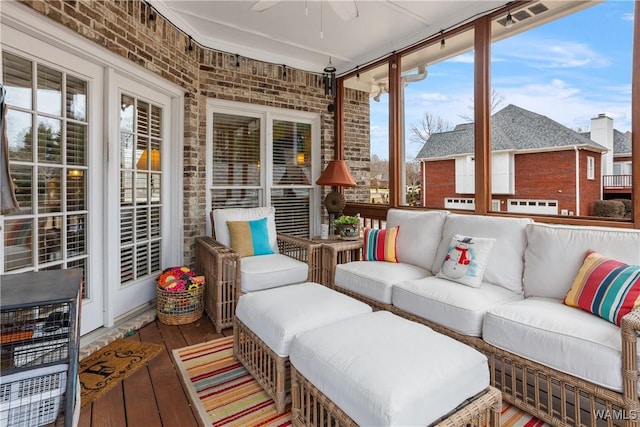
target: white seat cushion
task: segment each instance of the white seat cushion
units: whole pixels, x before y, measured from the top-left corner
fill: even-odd
[[[495,308],[487,313],[484,319],[483,339],[492,345],[535,361],[544,365],[589,381],[618,392],[622,392],[621,359],[621,338],[620,329],[615,325],[599,317],[580,309],[566,306],[561,301],[549,298],[531,297],[523,300],[509,303]]]
[[[405,319],[385,311],[379,311],[337,322],[297,335],[291,344],[290,361],[295,368],[357,423],[363,426],[427,426],[448,413],[464,401],[482,391],[490,384],[487,357],[474,349],[420,324]]]
[[[335,275],[335,285],[361,295],[382,303],[391,304],[391,290],[394,284],[404,280],[414,279],[431,276],[431,272],[421,267],[406,263],[393,263],[381,261],[353,261],[351,262],[337,265]]]
[[[296,334],[300,332],[353,316],[372,312],[371,307],[355,299],[315,283],[305,283],[245,294],[240,297],[236,309],[236,316],[243,323],[277,354],[282,357],[288,356],[291,341]]]
[[[241,288],[242,292],[250,292],[303,282],[307,280],[308,274],[308,264],[282,254],[265,255],[245,257],[241,259]]]
[[[518,294],[499,286],[483,283],[480,288],[474,288],[444,279],[432,277],[402,282],[394,286],[392,301],[394,306],[405,311],[431,321],[468,336],[482,336],[482,323],[483,317],[488,310],[510,301],[522,299],[522,295]]]

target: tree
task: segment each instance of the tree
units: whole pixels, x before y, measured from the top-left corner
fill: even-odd
[[[389,165],[389,161],[386,159],[381,159],[377,154],[373,154],[370,159],[370,176],[372,181],[384,180],[388,177]]]
[[[418,125],[412,124],[411,129],[410,141],[414,143],[419,143],[424,145],[433,133],[438,133],[452,130],[455,127],[441,117],[428,112],[426,112]],[[492,90],[491,103],[491,114],[504,102],[504,97],[495,90]],[[466,115],[459,115],[460,118],[470,122],[474,121],[473,117]],[[470,109],[473,110],[473,100]]]
[[[438,133],[450,130],[452,129],[452,125],[441,117],[428,112],[426,112],[418,125],[412,124],[410,134],[410,141],[414,143],[419,143],[423,145],[433,133]]]
[[[493,88],[491,95],[490,111],[492,115],[496,110],[504,101],[504,96],[500,94]],[[474,122],[475,119],[471,116],[467,115],[463,115],[459,115],[460,118],[469,122]],[[473,100],[471,100],[471,106],[469,107],[473,112]]]
[[[416,161],[406,162],[405,165],[406,181],[406,185],[410,186],[414,186],[419,184],[421,179],[420,172],[420,163]]]

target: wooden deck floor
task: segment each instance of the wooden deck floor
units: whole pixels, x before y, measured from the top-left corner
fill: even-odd
[[[222,334],[217,334],[205,314],[201,319],[189,325],[169,326],[156,321],[145,326],[127,339],[132,339],[165,345],[165,350],[151,360],[147,366],[139,369],[108,392],[90,404],[82,408],[78,427],[154,427],[158,426],[171,427],[177,426],[182,427],[198,426],[196,413],[191,407],[173,363],[171,352],[174,349],[226,336],[232,335],[232,329],[224,330]]]

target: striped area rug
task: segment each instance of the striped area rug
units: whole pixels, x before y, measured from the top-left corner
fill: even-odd
[[[291,426],[290,412],[278,415],[273,402],[241,364],[233,359],[233,337],[227,337],[208,342],[174,350],[173,356],[193,406],[197,409],[203,424],[207,426],[235,426],[240,427],[259,426],[270,427]],[[548,425],[508,404],[503,403],[501,422],[502,427],[540,427]]]

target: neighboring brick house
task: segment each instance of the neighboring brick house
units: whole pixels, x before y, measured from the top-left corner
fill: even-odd
[[[492,116],[492,211],[538,214],[591,215],[593,201],[601,198],[602,155],[608,151],[606,147],[544,116],[513,105],[509,105]],[[420,161],[423,193],[422,202],[426,207],[473,210],[475,206],[474,189],[474,123],[459,124],[451,131],[432,134],[416,157]]]

